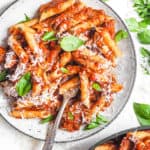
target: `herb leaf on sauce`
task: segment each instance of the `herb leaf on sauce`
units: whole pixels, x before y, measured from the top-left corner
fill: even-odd
[[[66,74],[70,71],[66,68],[62,67],[60,68],[61,70],[61,72]]]
[[[76,50],[84,44],[84,41],[75,36],[67,36],[63,38],[60,42],[61,47],[64,51],[68,52],[75,51]]]
[[[31,75],[29,71],[28,73],[27,73],[24,75],[22,77],[18,82],[16,85],[16,90],[19,96],[23,96],[27,94],[31,89],[32,88],[31,79]]]
[[[4,71],[0,72],[0,82],[6,80],[7,72],[7,70],[2,70]]]
[[[99,92],[102,90],[100,84],[95,82],[95,83],[92,84],[92,88]]]
[[[49,116],[41,120],[41,124],[47,123],[53,120],[54,120],[54,116],[53,115],[49,115]]]
[[[96,118],[97,119],[92,120],[90,124],[89,124],[83,129],[86,130],[90,130],[95,128],[102,124],[104,124],[108,122],[108,121],[105,117],[101,115],[97,115]]]
[[[74,120],[74,115],[70,112],[68,112],[68,116],[70,120]]]
[[[55,37],[55,33],[52,31],[48,32],[45,32],[42,38],[43,41],[54,41],[58,39]]]

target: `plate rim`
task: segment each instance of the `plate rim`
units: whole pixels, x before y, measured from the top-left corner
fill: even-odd
[[[134,57],[134,61],[133,61],[135,68],[134,72],[133,73],[133,77],[131,81],[131,86],[128,94],[127,99],[124,104],[120,109],[113,119],[108,123],[104,126],[98,130],[86,136],[72,140],[67,140],[55,141],[55,143],[69,143],[83,140],[89,138],[93,136],[97,133],[101,131],[107,127],[112,123],[113,123],[113,121],[117,119],[117,118],[123,110],[128,102],[131,96],[135,83],[137,75],[137,60],[135,48],[133,40],[130,32],[123,20],[113,8],[106,3],[100,0],[99,3],[101,3],[111,10],[111,12],[113,12],[117,17],[123,25],[129,36],[130,37],[128,37],[131,43],[131,46]],[[24,135],[25,135],[31,138],[41,141],[45,141],[45,140],[40,138],[36,138],[35,136],[30,135],[19,129],[12,124],[0,113],[0,116],[13,128]],[[0,14],[0,19],[7,11],[8,10],[19,2],[21,1],[19,0],[15,0],[7,6]],[[93,149],[88,149],[91,150]],[[101,141],[103,141],[102,139]]]
[[[95,150],[96,146],[100,146],[99,145],[104,143],[112,139],[113,140],[115,138],[125,134],[129,132],[143,130],[149,130],[150,128],[150,126],[136,126],[138,127],[134,127],[123,130],[116,133],[112,134],[111,135],[107,137],[102,140],[101,140],[89,148],[88,150]]]

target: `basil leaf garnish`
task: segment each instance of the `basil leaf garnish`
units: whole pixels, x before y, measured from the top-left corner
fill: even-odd
[[[118,42],[124,39],[128,38],[128,33],[126,31],[122,30],[121,30],[117,32],[115,36],[115,41]]]
[[[43,37],[42,38],[43,41],[54,41],[58,39],[55,37],[55,33],[52,31],[50,32],[48,32],[44,33]]]
[[[143,31],[138,33],[137,35],[139,40],[142,44],[150,44],[150,30],[148,29],[147,29]]]
[[[22,23],[30,21],[31,19],[27,14],[23,14],[25,15],[25,20],[18,22],[21,23]]]
[[[84,44],[84,41],[75,36],[67,36],[63,38],[60,42],[61,47],[64,51],[69,52],[77,50],[78,48]]]
[[[2,70],[4,71],[0,72],[0,82],[6,80],[6,77],[8,73],[7,70]]]
[[[27,14],[23,14],[25,15],[25,20],[26,22],[32,20],[30,18]]]
[[[91,123],[87,125],[84,129],[84,130],[88,130],[93,129],[99,126],[99,125],[107,123],[108,121],[105,117],[101,115],[97,115],[96,118],[97,119],[92,120]]]
[[[68,116],[70,120],[74,120],[74,115],[70,112],[68,112]]]
[[[144,57],[146,57],[150,58],[150,51],[146,49],[143,47],[139,50],[141,51],[141,55]]]
[[[23,96],[27,94],[31,89],[32,88],[31,79],[31,75],[29,72],[27,73],[23,76],[22,77],[18,82],[16,86],[16,90],[19,96]]]
[[[53,120],[54,120],[54,116],[53,115],[49,115],[48,117],[41,120],[41,124],[47,123]]]
[[[67,68],[61,67],[61,72],[67,74],[69,71]]]
[[[139,30],[139,24],[135,18],[129,18],[125,20],[127,21],[126,22],[128,27],[131,32],[138,32]]]
[[[96,83],[96,82],[92,84],[92,88],[99,92],[102,90],[100,85],[98,84],[100,83]]]
[[[142,126],[149,125],[150,125],[150,105],[146,104],[134,103],[133,105],[134,111],[139,122]]]
[[[104,116],[100,115],[98,115],[96,119],[96,122],[105,123],[109,122],[108,121]]]

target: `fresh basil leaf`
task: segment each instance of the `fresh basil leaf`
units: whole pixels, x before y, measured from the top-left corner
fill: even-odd
[[[150,25],[150,19],[148,18],[144,18],[141,22],[144,24]]]
[[[140,49],[141,54],[143,57],[147,57],[150,58],[150,51],[146,49],[143,47]]]
[[[31,89],[32,88],[31,79],[31,75],[29,72],[27,73],[23,76],[22,77],[18,82],[16,86],[16,90],[19,96],[23,96],[27,94]]]
[[[134,18],[129,18],[125,20],[127,21],[126,22],[128,27],[131,32],[137,32],[141,29],[139,29],[139,25],[136,19]]]
[[[106,119],[107,118],[101,115],[98,115],[96,119],[97,124],[98,123],[103,123],[101,122],[106,123],[109,121]]]
[[[70,112],[68,112],[68,116],[70,120],[74,120],[74,115]]]
[[[139,15],[141,18],[149,18],[150,16],[150,1],[148,0],[134,0],[134,7],[136,11]]]
[[[99,92],[102,91],[101,86],[100,87],[99,83],[96,83],[96,82],[92,84],[92,88]]]
[[[48,116],[48,117],[41,120],[41,124],[47,123],[53,120],[54,120],[54,116],[52,115]]]
[[[77,50],[78,48],[84,44],[84,41],[78,38],[79,37],[71,36],[67,36],[63,38],[60,43],[62,49],[65,51],[69,52]]]
[[[100,125],[95,122],[93,122],[89,124],[83,129],[86,130],[90,130],[98,127]]]
[[[47,32],[43,35],[42,40],[45,41],[54,41],[58,39],[55,37],[55,34],[52,30],[51,32]]]
[[[129,38],[128,37],[128,33],[126,31],[122,30],[121,30],[117,32],[115,36],[115,41],[118,42],[122,40],[123,39]]]
[[[145,119],[137,115],[137,118],[141,126],[149,126],[150,124],[150,119]]]
[[[0,72],[0,82],[6,80],[7,72],[7,70],[2,70],[4,71]]]
[[[142,44],[150,44],[150,30],[148,29],[147,29],[143,31],[138,33],[137,35],[139,40]]]
[[[25,15],[25,20],[18,22],[21,23],[27,22],[31,20],[29,16],[27,14],[23,14]]]
[[[26,22],[32,20],[30,18],[27,14],[23,14],[25,15],[25,20]]]
[[[139,27],[143,28],[147,28],[149,24],[148,24],[146,20],[143,20],[139,22]]]
[[[87,125],[84,129],[84,130],[88,130],[93,129],[97,127],[102,124],[109,122],[108,121],[105,117],[101,115],[97,115],[96,118],[97,119],[92,120],[90,124]]]
[[[134,110],[136,114],[137,115],[145,119],[150,119],[150,105],[146,104],[144,104],[134,103],[133,108],[134,106]]]
[[[67,74],[69,71],[67,68],[61,67],[61,72]]]

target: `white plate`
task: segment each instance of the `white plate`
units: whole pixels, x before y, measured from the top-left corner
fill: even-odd
[[[118,60],[118,66],[116,70],[118,77],[119,82],[123,84],[124,86],[124,90],[118,94],[117,95],[111,106],[104,113],[109,119],[110,120],[108,124],[99,127],[90,131],[82,131],[84,130],[77,131],[72,133],[61,130],[57,131],[56,142],[68,142],[82,139],[90,136],[100,131],[114,120],[123,108],[127,102],[131,93],[133,86],[135,78],[136,72],[136,60],[135,53],[133,45],[133,43],[130,36],[129,37],[129,38],[119,43],[119,46],[123,53],[124,54],[122,58]],[[51,0],[19,0],[8,9],[4,12],[0,18],[0,45],[2,45],[6,43],[7,33],[9,27],[14,24],[20,21],[24,18],[24,13],[29,14],[27,15],[31,17],[35,15],[36,15],[38,9],[40,5],[49,1]],[[0,112],[3,117],[14,127],[20,131],[24,133],[37,139],[44,140],[45,138],[46,133],[47,129],[47,125],[42,125],[40,124],[38,119],[32,119],[28,120],[24,119],[16,119],[9,116],[8,113],[10,108],[7,102],[7,98],[3,95],[2,91],[0,91]],[[121,19],[119,17],[110,7],[103,3],[98,0],[83,0],[87,5],[93,7],[93,8],[102,9],[106,11],[106,13],[115,18],[117,22],[116,28],[117,30],[122,29],[127,31],[127,29],[125,25]]]

